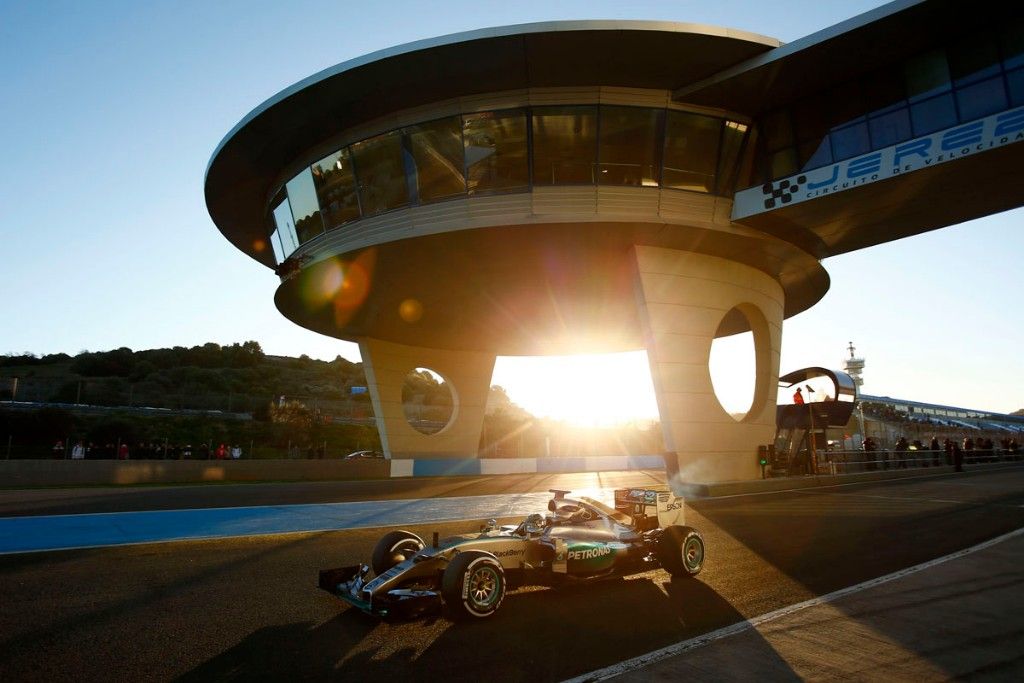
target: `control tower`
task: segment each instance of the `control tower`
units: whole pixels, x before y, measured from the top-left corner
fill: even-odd
[[[859,393],[860,389],[863,384],[863,378],[862,374],[865,366],[865,359],[855,355],[855,349],[851,340],[847,349],[849,352],[849,357],[844,360],[843,367],[844,371],[854,380]]]
[[[757,447],[773,438],[783,320],[815,305],[830,287],[822,259],[1024,205],[1024,73],[1024,3],[898,0],[789,44],[744,31],[680,23],[624,21],[569,21],[491,28],[393,47],[325,69],[285,89],[254,109],[218,144],[207,169],[204,192],[211,217],[227,240],[280,278],[274,301],[285,317],[309,329],[359,344],[383,449],[394,462],[476,460],[495,356],[647,350],[666,449],[676,456],[682,477],[694,483],[758,478]],[[754,401],[739,422],[720,405],[710,379],[709,360],[714,338],[752,331],[755,361]],[[447,424],[434,434],[420,433],[402,411],[402,381],[415,367],[432,369],[452,388],[454,408]]]

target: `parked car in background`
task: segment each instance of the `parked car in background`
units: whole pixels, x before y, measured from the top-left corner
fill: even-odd
[[[343,457],[344,460],[371,459],[383,459],[384,455],[382,452],[374,450],[357,450]]]

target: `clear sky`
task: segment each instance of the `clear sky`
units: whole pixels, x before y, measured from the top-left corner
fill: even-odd
[[[372,51],[428,37],[498,25],[561,19],[651,19],[703,23],[740,29],[791,41],[883,4],[864,0],[773,3],[752,0],[684,1],[526,1],[366,2],[293,0],[276,2],[6,0],[0,4],[0,237],[0,353],[71,353],[127,346],[134,349],[258,340],[268,353],[358,359],[356,346],[306,331],[283,318],[272,304],[277,277],[233,248],[215,228],[205,209],[202,184],[206,163],[219,141],[245,114],[278,91],[319,70]],[[825,261],[833,286],[821,304],[785,323],[782,371],[815,364],[838,367],[850,339],[867,359],[865,393],[1008,412],[1024,406],[1024,369],[1019,350],[1024,324],[1021,280],[1024,212],[1018,210]],[[552,415],[580,394],[557,393],[578,383],[578,374],[625,375],[631,379],[603,402],[610,416],[654,415],[654,405],[643,353],[614,358],[548,362],[499,358],[494,380],[524,407]],[[742,388],[745,381],[727,377],[718,383]]]

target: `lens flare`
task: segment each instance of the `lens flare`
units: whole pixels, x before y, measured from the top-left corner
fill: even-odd
[[[402,301],[399,306],[398,311],[399,315],[404,322],[412,324],[417,322],[422,318],[423,312],[423,307],[421,302],[413,298],[409,298]]]
[[[367,298],[372,287],[373,274],[376,258],[376,250],[371,249],[362,253],[353,261],[344,266],[340,285],[334,294],[333,300],[335,321],[339,327],[347,324],[360,309]]]
[[[303,269],[299,295],[304,306],[311,313],[332,311],[335,323],[340,327],[346,326],[361,308],[369,295],[372,286],[373,272],[376,258],[375,249],[362,252],[355,260],[345,261],[339,258],[328,259]]]
[[[301,294],[302,299],[307,309],[313,311],[320,309],[324,306],[333,301],[338,292],[343,288],[346,275],[344,263],[333,259],[317,264],[315,271],[303,283]]]

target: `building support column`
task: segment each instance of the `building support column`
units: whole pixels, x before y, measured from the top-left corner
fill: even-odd
[[[382,446],[386,457],[394,459],[426,458],[431,459],[477,458],[484,416],[496,355],[489,353],[449,351],[402,345],[369,338],[359,339],[359,346]],[[403,411],[402,390],[407,374],[417,368],[427,368],[442,376],[452,393],[453,411],[449,423],[436,434],[423,434],[410,425]]]
[[[773,441],[784,304],[784,293],[778,282],[759,270],[728,260],[690,252],[654,247],[638,246],[633,248],[636,266],[635,285],[637,304],[646,346],[667,450],[676,454],[679,468],[673,484],[706,483],[760,478],[756,447]],[[754,397],[750,411],[739,423],[725,411],[716,397],[709,370],[711,346],[720,324],[727,315],[735,317],[737,309],[747,319],[754,338],[756,370]]]

